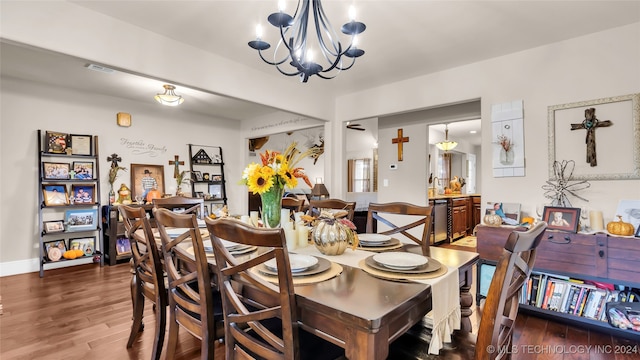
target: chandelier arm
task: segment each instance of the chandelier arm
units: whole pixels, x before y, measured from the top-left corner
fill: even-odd
[[[340,66],[336,67],[338,70],[343,71],[349,70],[355,63],[356,58],[351,58],[352,61],[351,62],[349,65],[350,66],[344,67]],[[343,63],[341,60],[341,64]]]
[[[337,34],[334,30],[324,11],[323,7],[319,1],[314,1],[314,19],[316,19],[315,27],[317,36],[321,47],[326,59],[328,53],[334,56],[339,56],[340,54],[341,43]],[[324,38],[321,33],[321,26],[327,36],[333,48],[334,49],[330,49],[326,44]],[[328,62],[332,62],[331,60],[327,59]]]
[[[259,55],[262,60],[266,63],[270,65],[277,66],[284,63],[287,59],[287,58],[284,59],[280,61],[274,62],[272,62],[266,59],[263,55],[261,50],[258,50]],[[274,55],[275,57],[275,52]]]

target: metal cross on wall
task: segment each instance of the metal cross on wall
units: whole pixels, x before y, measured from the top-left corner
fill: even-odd
[[[586,161],[593,167],[597,166],[596,147],[595,130],[599,127],[608,127],[613,125],[612,121],[609,120],[601,121],[596,118],[595,112],[596,108],[585,109],[585,119],[579,124],[571,124],[571,130],[585,129],[587,132],[585,142],[587,147],[586,152]]]
[[[409,142],[409,137],[403,137],[403,130],[402,128],[397,130],[398,134],[397,138],[392,139],[392,143],[394,144],[398,144],[398,161],[403,161],[403,143],[408,142]]]
[[[179,157],[178,155],[174,155],[174,161],[170,160],[169,163],[169,165],[174,165],[174,178],[176,178],[178,177],[180,172],[179,169],[179,165],[184,165],[184,161],[179,161]]]
[[[107,161],[111,161],[111,167],[113,168],[117,168],[118,166],[118,162],[123,160],[122,159],[121,157],[120,157],[115,153],[110,156],[107,157]]]

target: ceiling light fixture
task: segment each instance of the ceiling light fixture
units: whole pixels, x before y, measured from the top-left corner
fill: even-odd
[[[161,94],[157,94],[154,98],[157,102],[163,105],[170,106],[178,106],[184,102],[184,98],[180,95],[176,95],[174,91],[176,86],[170,85],[163,85],[165,92]]]
[[[262,30],[261,25],[256,25],[256,40],[247,43],[252,48],[257,50],[262,60],[268,64],[276,66],[279,72],[288,76],[294,76],[299,75],[301,82],[307,82],[310,76],[316,75],[324,79],[331,79],[343,70],[348,70],[353,66],[356,58],[363,55],[364,51],[357,48],[357,35],[363,32],[366,28],[366,24],[355,21],[355,10],[352,5],[349,10],[350,22],[344,24],[341,29],[342,33],[350,36],[350,43],[346,48],[338,41],[338,37],[325,13],[320,0],[299,0],[297,9],[293,17],[284,12],[284,0],[279,0],[279,11],[268,16],[269,23],[280,29],[280,38],[273,52],[273,61],[267,60],[263,55],[263,51],[268,49],[272,46],[267,42],[262,40]],[[322,57],[326,60],[325,67],[313,61],[311,46],[308,42],[307,33],[309,25],[309,14],[312,9],[315,26],[315,31],[311,29],[317,36],[315,47],[320,49]],[[343,62],[343,56],[351,59]]]
[[[448,126],[449,125],[445,124],[445,140],[437,143],[436,142],[436,146],[441,150],[446,151],[444,152],[454,149],[458,144],[458,143],[454,141],[450,141],[448,138]]]

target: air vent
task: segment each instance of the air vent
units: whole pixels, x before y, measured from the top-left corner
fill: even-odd
[[[100,72],[107,73],[111,73],[115,72],[115,70],[99,65],[94,64],[90,64],[86,66],[88,69]]]

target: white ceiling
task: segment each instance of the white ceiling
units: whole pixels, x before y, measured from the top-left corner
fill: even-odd
[[[314,77],[305,85],[312,86],[318,82],[332,82],[331,91],[338,95],[460,66],[591,33],[640,21],[640,1],[507,1],[398,1],[364,0],[348,1],[324,0],[325,10],[337,30],[346,20],[347,4],[355,3],[359,20],[367,24],[367,30],[360,36],[359,47],[366,51],[353,68],[329,81]],[[264,72],[276,73],[276,69],[262,62],[255,51],[248,47],[247,42],[253,40],[255,25],[261,21],[266,35],[276,31],[266,21],[266,16],[277,9],[277,0],[247,1],[243,0],[225,1],[158,1],[70,1],[78,5],[233,60]],[[55,84],[80,90],[149,101],[155,93],[149,94],[149,87],[162,91],[163,81],[121,72],[108,75],[87,70],[85,61],[64,55],[45,52],[34,53],[32,49],[3,43],[0,51],[2,76]],[[178,84],[177,93],[184,95],[189,111],[234,119],[241,119],[276,110],[188,88],[188,84]],[[287,0],[287,12],[292,13],[296,2]]]

